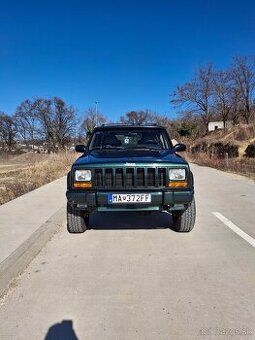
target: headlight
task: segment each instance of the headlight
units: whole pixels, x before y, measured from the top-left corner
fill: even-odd
[[[89,170],[76,170],[75,173],[75,181],[85,181],[83,182],[91,181],[91,171]]]
[[[169,169],[169,179],[175,181],[181,180],[185,180],[186,174],[186,173],[185,169],[181,169],[175,168],[177,169]]]

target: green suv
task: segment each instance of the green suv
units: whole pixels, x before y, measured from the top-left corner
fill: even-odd
[[[83,155],[75,161],[67,178],[67,230],[72,233],[83,233],[88,227],[89,217],[92,212],[144,211],[142,212],[164,211],[169,212],[169,226],[180,232],[188,232],[192,230],[195,224],[196,210],[195,204],[193,175],[188,164],[177,152],[185,151],[186,147],[182,144],[173,145],[165,129],[165,128],[154,125],[138,126],[130,125],[103,125],[94,129],[87,146],[81,145],[76,145],[76,151]]]

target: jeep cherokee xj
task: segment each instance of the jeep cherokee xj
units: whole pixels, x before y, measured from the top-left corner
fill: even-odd
[[[187,162],[175,152],[185,151],[186,147],[182,144],[173,145],[164,127],[153,125],[142,126],[118,125],[104,125],[95,128],[89,140],[87,145],[76,145],[76,151],[84,153],[74,163],[67,177],[67,230],[72,233],[82,233],[88,228],[89,215],[93,212],[140,211],[146,212],[159,211],[168,211],[172,216],[173,226],[176,231],[183,232],[188,232],[192,230],[195,223],[196,211],[194,195],[194,186],[193,175]],[[172,220],[169,216],[169,225]]]

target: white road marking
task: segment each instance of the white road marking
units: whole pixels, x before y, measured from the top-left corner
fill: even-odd
[[[233,231],[247,242],[254,247],[255,247],[255,239],[250,236],[247,234],[224,216],[221,213],[217,212],[212,212],[213,216],[214,215],[222,222]]]

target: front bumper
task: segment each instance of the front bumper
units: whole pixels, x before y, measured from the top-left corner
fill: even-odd
[[[127,191],[124,192],[120,191],[96,191],[98,192],[90,191],[87,192],[81,191],[68,190],[66,193],[67,199],[69,204],[73,205],[82,210],[86,210],[90,212],[95,211],[103,212],[108,211],[131,211],[129,210],[138,211],[162,211],[166,210],[170,211],[181,210],[185,210],[187,206],[191,201],[194,194],[194,189],[186,190],[172,191],[168,190],[150,191],[145,190],[143,191],[133,191],[129,193],[151,193],[151,203],[115,204],[108,204],[108,195],[115,193],[127,193]]]

